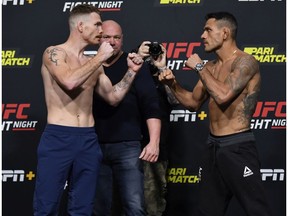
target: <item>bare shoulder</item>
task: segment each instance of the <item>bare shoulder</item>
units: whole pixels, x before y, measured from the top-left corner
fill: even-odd
[[[257,63],[257,60],[253,57],[255,56],[249,55],[251,54],[246,53],[243,51],[239,51],[239,52],[236,56],[240,59],[242,59],[244,61],[250,61],[256,63]]]
[[[212,61],[208,61],[205,65],[205,66],[211,73],[213,71],[213,67],[214,68],[217,61],[218,60],[210,60]]]
[[[216,64],[217,60],[215,59],[213,60],[208,61],[205,65],[209,67],[214,66]]]
[[[50,46],[46,48],[43,54],[43,62],[47,63],[45,64],[50,64],[52,63],[56,65],[58,64],[60,59],[64,61],[67,55],[67,54],[64,48],[59,45],[55,45],[57,46]]]
[[[248,73],[252,75],[258,73],[259,71],[259,65],[257,61],[253,56],[242,51],[238,53],[236,58],[235,59],[232,64],[232,71],[237,70],[244,73]]]

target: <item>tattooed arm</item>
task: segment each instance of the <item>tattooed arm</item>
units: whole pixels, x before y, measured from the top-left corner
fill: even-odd
[[[243,55],[236,58],[231,66],[231,70],[228,75],[224,82],[217,80],[211,73],[208,69],[204,69],[199,73],[201,81],[211,96],[215,101],[219,105],[225,105],[235,99],[235,97],[241,93],[243,89],[247,87],[248,83],[258,72],[259,75],[259,67],[257,62],[253,56],[247,55]]]
[[[124,97],[130,88],[133,81],[134,80],[137,73],[142,66],[143,62],[142,58],[138,55],[134,53],[129,53],[127,59],[128,69],[122,80],[113,86],[110,80],[104,73],[104,72],[100,74],[98,80],[95,90],[101,97],[106,100],[106,102],[113,106],[117,106]]]
[[[67,90],[71,90],[76,88],[80,86],[101,66],[103,62],[113,54],[113,49],[110,44],[102,44],[96,56],[92,58],[83,65],[75,63],[81,61],[75,57],[69,56],[65,50],[59,46],[52,46],[46,49],[43,55],[43,62],[45,66],[55,81],[63,88]],[[75,65],[71,68],[71,62]]]

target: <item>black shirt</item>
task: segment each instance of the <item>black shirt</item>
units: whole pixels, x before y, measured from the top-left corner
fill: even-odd
[[[99,96],[95,94],[94,99],[93,113],[94,113],[96,133],[97,133],[100,143],[109,143],[114,142],[142,140],[141,121],[151,118],[156,118],[160,119],[161,113],[157,91],[150,73],[148,65],[144,64],[136,76],[129,91],[117,107],[110,106]],[[123,53],[121,57],[112,65],[108,67],[104,67],[105,73],[109,78],[113,85],[117,83],[121,80],[128,69],[127,64],[127,53]]]

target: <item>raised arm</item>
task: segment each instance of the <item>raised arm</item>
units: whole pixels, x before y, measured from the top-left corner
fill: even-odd
[[[156,70],[157,70],[155,75],[159,74],[167,68],[166,65],[166,54],[167,52],[165,48],[162,44],[160,44],[162,51],[162,53],[156,58],[158,59],[151,58],[150,60],[150,64],[152,64]],[[149,51],[149,46],[146,45],[152,43],[149,41],[143,41],[139,47],[138,50],[138,54],[143,58],[149,57],[150,56]],[[167,97],[168,102],[172,105],[180,104],[179,103],[179,102],[174,95],[169,87],[165,84],[163,84]]]
[[[69,64],[69,57],[67,53],[64,49],[59,46],[52,46],[46,49],[43,55],[43,63],[45,67],[46,67],[53,78],[61,87],[67,90],[72,90],[80,86],[101,66],[103,62],[113,54],[113,48],[108,43],[104,43],[99,49],[100,50],[95,57],[88,61],[84,64],[79,67],[72,69]]]
[[[177,82],[173,73],[170,69],[166,69],[161,73],[159,75],[159,80],[168,86],[171,90],[179,102],[188,109],[192,111],[195,111],[199,109],[204,102],[208,97],[208,95],[205,88],[200,80],[197,83],[194,88],[192,92],[189,91],[181,87],[179,83]]]
[[[135,53],[129,53],[127,59],[128,69],[122,80],[113,86],[110,80],[105,74],[103,71],[99,76],[99,77],[95,90],[106,102],[113,106],[117,106],[124,97],[130,88],[133,81],[134,80],[137,73],[142,66],[143,62],[142,58],[138,55]]]
[[[235,99],[236,96],[241,93],[248,83],[256,73],[259,73],[259,66],[257,62],[253,56],[243,54],[237,57],[236,57],[231,66],[231,71],[229,71],[227,76],[224,82],[216,79],[208,68],[209,67],[204,67],[199,73],[200,79],[212,98],[213,98],[218,105],[225,105]],[[191,68],[195,67],[191,64]]]
[[[207,98],[208,96],[201,82],[199,80],[192,93],[184,89],[178,84],[172,71],[166,67],[166,49],[161,45],[162,50],[162,54],[156,59],[151,60],[153,65],[158,68],[159,73],[158,76],[159,80],[164,84],[165,90],[167,94],[168,100],[171,104],[178,104],[179,102],[183,105],[188,109],[193,111],[198,109]],[[147,56],[147,46],[145,45],[146,41],[144,41],[139,48],[139,53],[143,56]]]

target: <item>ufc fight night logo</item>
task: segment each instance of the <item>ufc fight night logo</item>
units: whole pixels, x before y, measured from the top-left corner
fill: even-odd
[[[286,101],[278,101],[280,102],[272,101],[267,101],[263,102],[258,102],[254,113],[252,117],[254,118],[251,121],[251,129],[286,129]]]
[[[10,104],[2,104],[2,131],[34,131],[36,127],[36,125],[38,121],[32,121],[28,120],[29,116],[28,117],[28,112],[30,108],[31,105],[28,103],[19,104],[17,103],[12,103]]]
[[[172,70],[181,70],[179,69],[186,70],[190,70],[189,68],[185,67],[185,63],[187,59],[188,58],[189,58],[191,54],[195,52],[194,48],[200,47],[201,43],[199,42],[172,42],[166,43],[168,42],[164,42],[162,43],[161,43],[165,48],[167,51],[167,67]]]

